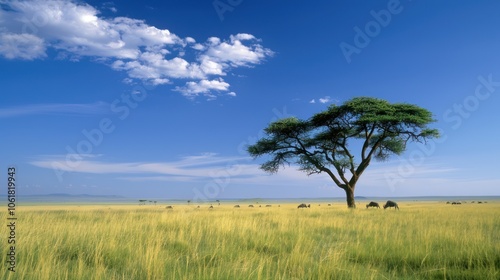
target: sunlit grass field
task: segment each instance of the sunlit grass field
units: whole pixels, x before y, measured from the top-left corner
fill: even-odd
[[[245,205],[238,209],[227,203],[209,210],[208,205],[195,206],[174,205],[172,210],[165,209],[165,205],[147,205],[49,206],[45,205],[19,206],[17,210],[16,247],[17,264],[15,273],[7,271],[6,257],[8,250],[7,238],[1,241],[2,271],[0,279],[243,279],[500,279],[500,202],[492,201],[486,204],[447,205],[441,202],[400,202],[400,210],[366,209],[362,206],[354,210],[347,210],[345,204],[336,203],[332,206],[312,204],[310,209],[296,209],[297,204],[277,205],[250,208]],[[0,217],[7,222],[6,211],[2,211]]]

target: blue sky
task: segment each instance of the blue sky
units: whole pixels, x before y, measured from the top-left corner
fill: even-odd
[[[403,156],[371,165],[357,185],[356,196],[500,195],[500,178],[498,174],[500,105],[500,22],[498,1],[275,1],[67,1],[26,1],[0,1],[0,67],[1,71],[0,120],[2,135],[0,155],[5,177],[9,166],[17,167],[18,193],[22,195],[59,193],[127,196],[135,198],[207,199],[270,197],[340,197],[345,195],[325,174],[307,176],[290,166],[273,175],[264,174],[258,167],[265,159],[253,160],[245,151],[246,145],[255,143],[269,122],[291,116],[303,118],[357,96],[371,96],[397,102],[416,104],[433,112],[437,121],[432,126],[441,130],[443,137],[425,146],[411,144]]]

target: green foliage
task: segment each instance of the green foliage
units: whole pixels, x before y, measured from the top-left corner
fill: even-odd
[[[400,103],[392,104],[385,100],[368,97],[358,97],[347,101],[340,106],[332,105],[325,110],[314,115],[309,120],[300,120],[296,118],[286,118],[270,123],[265,130],[266,136],[253,145],[248,146],[247,150],[254,158],[270,154],[270,159],[261,165],[262,170],[271,173],[276,173],[282,165],[298,164],[301,170],[310,174],[326,172],[339,187],[353,192],[356,182],[368,166],[372,158],[379,160],[386,160],[393,155],[399,155],[404,152],[409,141],[424,142],[432,138],[439,137],[438,130],[426,127],[435,121],[432,117],[432,113],[425,109],[412,104]],[[358,161],[355,160],[355,151],[359,151]],[[347,173],[353,176],[347,179]],[[353,198],[350,203],[354,202]]]

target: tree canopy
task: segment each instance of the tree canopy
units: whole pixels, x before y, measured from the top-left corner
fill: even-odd
[[[261,169],[270,173],[276,173],[282,165],[297,164],[307,175],[322,173],[327,173],[337,186],[345,190],[348,207],[355,207],[354,192],[357,181],[369,165],[372,159],[381,160],[386,160],[392,155],[401,155],[405,150],[408,142],[424,142],[429,139],[440,136],[438,131],[427,126],[434,121],[431,112],[415,105],[403,103],[396,103],[392,104],[385,100],[369,97],[355,97],[339,106],[331,105],[327,110],[317,113],[307,120],[303,120],[293,117],[281,119],[271,123],[264,130],[265,136],[255,144],[248,147],[247,151],[255,158],[265,155],[272,157],[261,165]],[[355,156],[355,152],[360,152],[357,160]],[[359,149],[351,147],[357,144]]]

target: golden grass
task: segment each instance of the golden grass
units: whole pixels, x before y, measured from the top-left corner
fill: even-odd
[[[500,279],[500,203],[451,205],[439,203],[400,202],[401,210],[365,209],[347,210],[344,205],[324,206],[312,205],[312,209],[297,209],[295,204],[250,209],[244,205],[239,208],[224,204],[209,210],[207,205],[197,210],[194,206],[174,205],[174,210],[167,210],[164,206],[108,205],[88,206],[48,205],[20,206],[17,212],[17,271],[13,273],[7,271],[6,257],[8,246],[0,246],[3,259],[2,279],[311,279]],[[1,213],[0,217],[6,222],[6,213]]]

